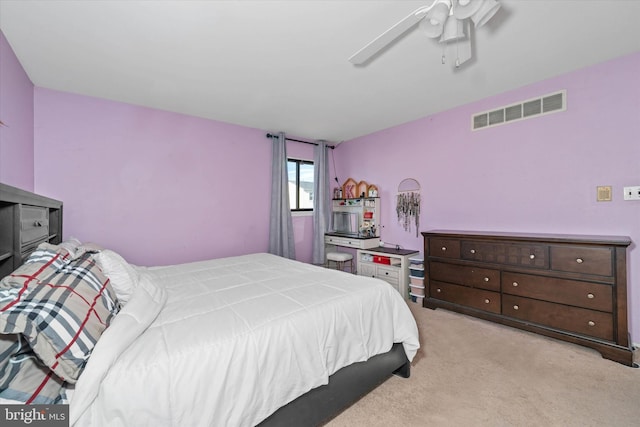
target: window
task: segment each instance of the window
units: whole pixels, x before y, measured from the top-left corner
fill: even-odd
[[[292,211],[313,211],[314,180],[314,166],[312,161],[293,159],[288,159],[287,163],[289,187],[290,207]]]

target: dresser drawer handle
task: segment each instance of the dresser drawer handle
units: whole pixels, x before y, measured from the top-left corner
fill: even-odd
[[[36,227],[40,227],[44,224],[40,221],[34,221],[34,224],[32,224]]]
[[[488,277],[484,277],[484,279],[482,279],[486,282],[489,282],[490,278]]]
[[[385,272],[385,275],[389,275],[389,272]]]
[[[581,258],[577,258],[576,261],[578,264],[581,264],[585,261]]]
[[[517,287],[519,285],[518,282],[513,281],[515,282],[512,283],[513,287]]]
[[[442,247],[441,248],[442,251],[446,251],[448,249],[444,246]]]
[[[490,300],[489,299],[485,299],[484,302],[485,304],[489,304],[490,302]]]
[[[531,260],[535,259],[535,255],[534,254],[530,254],[529,257]]]
[[[587,296],[588,299],[593,299],[595,298],[594,294],[590,293],[588,293]]]
[[[519,310],[519,306],[518,305],[514,305],[513,308],[515,310]]]
[[[437,288],[436,291],[437,293],[441,293],[441,288]]]
[[[470,252],[471,254],[475,254],[476,253],[475,249],[471,249]]]
[[[589,321],[588,324],[590,326],[595,326],[595,322],[593,321]]]

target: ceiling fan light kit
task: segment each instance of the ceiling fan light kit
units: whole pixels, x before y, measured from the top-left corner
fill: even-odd
[[[397,23],[350,57],[349,61],[356,65],[362,65],[402,35],[418,24],[423,33],[429,38],[438,39],[440,43],[456,42],[456,59],[455,63],[456,68],[471,58],[471,32],[469,28],[469,22],[473,22],[476,28],[483,26],[494,16],[501,6],[496,0],[435,0],[431,5],[421,7]]]
[[[445,23],[440,42],[448,42],[460,39],[464,39],[466,36],[466,32],[465,28],[467,23],[468,22],[457,19],[451,14]]]
[[[500,9],[500,4],[495,0],[485,0],[481,5],[477,12],[472,15],[471,19],[476,27],[480,27],[486,24],[496,13]]]

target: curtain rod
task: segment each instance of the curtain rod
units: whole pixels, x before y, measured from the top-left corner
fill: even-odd
[[[285,140],[290,141],[298,142],[307,144],[318,145],[318,143],[314,142],[300,140],[291,138],[285,137]],[[268,133],[266,135],[267,138],[276,138],[279,136]],[[327,145],[328,148],[334,149],[336,147],[332,145]]]

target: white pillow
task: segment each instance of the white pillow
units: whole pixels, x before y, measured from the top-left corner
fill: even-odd
[[[73,255],[73,259],[75,259],[80,258],[83,254],[87,252],[92,253],[96,253],[101,251],[105,249],[102,246],[95,243],[94,243],[88,242],[90,243],[83,243],[78,246],[75,250],[75,254]]]
[[[69,253],[71,257],[71,259],[75,259],[75,254],[77,249],[81,244],[81,243],[78,239],[74,237],[70,237],[69,239],[60,243],[59,246],[65,248]]]
[[[111,285],[118,299],[123,305],[128,301],[138,285],[139,279],[139,274],[124,258],[114,251],[108,249],[103,249],[93,257],[103,272],[110,280]]]

